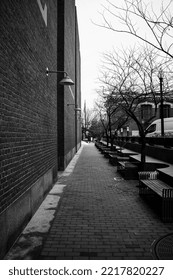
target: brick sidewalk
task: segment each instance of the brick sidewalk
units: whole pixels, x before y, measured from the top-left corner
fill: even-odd
[[[99,259],[127,259],[153,259],[151,251],[151,246],[154,240],[168,233],[173,231],[173,224],[164,224],[157,215],[140,197],[138,193],[137,181],[124,181],[116,171],[116,168],[110,165],[108,161],[96,148],[93,143],[84,146],[74,169],[72,173],[68,176],[63,176],[59,179],[59,183],[66,185],[53,221],[52,225],[41,252],[40,259]]]

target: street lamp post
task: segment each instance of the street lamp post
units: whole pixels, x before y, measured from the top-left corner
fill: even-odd
[[[161,127],[161,136],[164,137],[164,119],[163,104],[163,87],[162,89],[163,83],[163,73],[161,69],[160,69],[159,73],[160,89],[160,111]]]

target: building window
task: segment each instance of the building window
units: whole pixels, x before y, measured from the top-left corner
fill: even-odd
[[[142,105],[141,106],[141,119],[144,121],[146,121],[152,117],[152,105],[144,104]]]
[[[163,114],[164,118],[166,118],[170,117],[170,105],[163,105]]]
[[[163,107],[163,117],[166,118],[170,117],[170,105],[164,104]],[[159,106],[160,111],[161,110],[161,106]]]

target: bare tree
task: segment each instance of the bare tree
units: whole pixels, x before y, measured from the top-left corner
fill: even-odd
[[[95,116],[94,115],[91,121],[91,124],[89,129],[91,134],[93,137],[98,139],[99,140],[100,140],[104,132],[104,131],[100,118],[98,118],[97,112]]]
[[[111,110],[110,112],[109,108],[106,108],[105,103],[104,97],[100,94],[100,98],[96,101],[95,102],[95,106],[98,116],[103,128],[103,134],[107,135],[106,136],[107,141],[107,145],[108,145],[110,141],[109,140],[110,136],[109,138],[109,133],[111,125],[110,121],[111,117]]]
[[[173,5],[173,0],[165,0],[161,2],[158,9],[159,1],[149,1],[147,4],[145,0],[121,0],[118,5],[117,1],[110,0],[106,0],[107,5],[103,5],[104,10],[101,14],[103,19],[103,23],[97,25],[119,33],[124,33],[132,35],[138,39],[148,44],[159,51],[160,51],[168,56],[172,59],[173,57],[173,45],[172,41],[173,37],[173,19],[172,15]]]
[[[113,143],[116,132],[117,131],[127,122],[128,118],[120,109],[118,101],[115,97],[112,96],[111,92],[107,91],[105,87],[101,87],[103,89],[99,90],[99,96],[100,96],[99,100],[95,102],[97,110],[98,113],[107,139],[107,144],[111,143],[111,148],[113,148]]]
[[[115,98],[115,102],[116,106],[120,109],[130,118],[134,120],[137,125],[141,139],[141,165],[143,169],[145,162],[145,151],[146,143],[145,145],[146,128],[151,121],[156,115],[158,105],[159,101],[158,94],[159,90],[158,71],[163,62],[157,62],[157,52],[146,48],[142,50],[134,49],[127,51],[115,51],[112,53],[108,53],[104,55],[104,67],[102,71],[102,76],[99,80],[108,88],[112,98]],[[152,116],[149,116],[149,118],[142,121],[138,110],[140,104],[146,102],[146,101],[154,103],[154,112]]]
[[[83,138],[87,138],[89,133],[89,129],[91,125],[92,120],[95,118],[95,114],[96,114],[94,110],[95,109],[89,108],[87,108],[87,105],[85,100],[84,104],[84,108],[81,113],[82,130],[82,136]]]

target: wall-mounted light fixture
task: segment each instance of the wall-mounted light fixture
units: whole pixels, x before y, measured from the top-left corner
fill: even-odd
[[[74,85],[74,83],[70,77],[69,76],[67,72],[65,71],[53,71],[48,69],[48,66],[46,69],[46,76],[48,76],[50,72],[51,73],[64,73],[64,78],[61,80],[60,80],[59,84],[64,85]]]
[[[81,110],[81,108],[77,107],[78,108],[74,108],[74,110],[80,112]]]
[[[80,112],[81,110],[81,108],[77,106],[77,107],[74,108],[74,110]],[[76,106],[76,104],[69,104],[68,102],[67,106],[73,106],[71,105]]]

